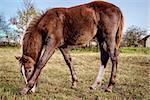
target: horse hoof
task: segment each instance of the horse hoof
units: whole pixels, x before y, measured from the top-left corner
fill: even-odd
[[[32,93],[35,93],[35,90],[31,90]]]
[[[73,82],[71,87],[72,89],[76,89],[77,87],[77,83],[75,82]]]
[[[78,87],[76,85],[72,85],[71,87],[72,89],[76,89]]]
[[[23,89],[19,92],[21,95],[26,95],[28,93],[29,89],[25,88]]]
[[[111,93],[112,91],[112,89],[108,88],[104,91],[107,92]]]
[[[36,85],[34,85],[34,86],[31,90],[32,93],[35,93],[36,89]]]

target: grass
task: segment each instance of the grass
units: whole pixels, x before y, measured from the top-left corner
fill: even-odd
[[[120,51],[122,53],[141,53],[150,54],[150,48],[133,48],[129,47],[131,48],[121,48]]]
[[[18,48],[0,48],[0,99],[5,100],[123,100],[121,99],[128,100],[146,100],[150,99],[150,93],[149,88],[150,84],[149,82],[150,60],[150,49],[136,50],[132,54],[132,50],[128,50],[125,48],[121,49],[119,60],[118,70],[117,75],[117,82],[114,88],[112,93],[108,93],[104,92],[104,88],[106,88],[108,84],[109,79],[111,70],[111,64],[109,60],[105,73],[103,81],[101,86],[98,86],[96,90],[90,90],[89,87],[94,81],[98,72],[99,60],[99,52],[90,52],[86,51],[78,52],[72,51],[71,56],[72,54],[73,64],[77,73],[79,81],[77,89],[71,89],[71,79],[69,70],[65,63],[61,54],[59,51],[56,51],[43,70],[40,76],[38,87],[35,93],[30,94],[23,96],[19,95],[18,91],[24,87],[24,82],[22,77],[20,73],[20,69],[18,63],[15,59],[14,55],[21,55],[21,50]]]
[[[126,47],[122,47],[120,50],[121,53],[141,53],[150,54],[150,48],[140,48]],[[99,47],[93,47],[91,48],[73,48],[70,50],[74,53],[88,52],[99,52]]]

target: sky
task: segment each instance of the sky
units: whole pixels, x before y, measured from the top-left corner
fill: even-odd
[[[135,25],[144,29],[148,30],[148,34],[150,34],[150,0],[104,0],[106,1],[114,4],[119,7],[122,11],[125,19],[125,26],[124,31],[126,31],[126,29],[132,25]],[[39,9],[40,10],[44,10],[44,11],[49,8],[62,7],[69,7],[86,3],[93,1],[91,0],[32,0],[35,5],[35,7]],[[1,0],[0,5],[0,14],[3,14],[6,18],[6,20],[8,20],[12,17],[15,16],[18,9],[22,9],[23,8],[23,4],[22,0]]]

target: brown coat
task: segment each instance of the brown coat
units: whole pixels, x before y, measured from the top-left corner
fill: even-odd
[[[31,64],[31,61],[29,61],[31,67],[34,66],[34,70],[31,75],[27,74],[32,71],[28,71],[29,67],[27,67],[29,64],[25,66],[24,67],[26,71],[28,83],[27,87],[21,92],[25,94],[28,90],[28,89],[32,88],[39,76],[42,69],[45,65],[48,60],[52,55],[53,54],[55,49],[58,48],[60,49],[64,57],[66,62],[70,69],[72,76],[73,82],[73,86],[75,86],[75,82],[77,81],[76,75],[73,67],[71,63],[71,58],[68,52],[67,48],[68,46],[85,44],[95,37],[96,37],[99,43],[101,51],[101,62],[102,66],[106,67],[107,62],[109,58],[110,57],[112,61],[112,71],[110,80],[108,88],[108,91],[111,90],[112,86],[115,82],[116,73],[117,67],[117,58],[118,54],[117,53],[121,40],[123,28],[124,21],[123,16],[119,8],[116,6],[110,3],[99,1],[89,3],[69,8],[56,8],[47,10],[44,14],[40,16],[35,18],[30,24],[27,30],[23,40],[23,55],[24,55],[30,57],[36,63]],[[44,52],[42,53],[43,48],[45,48]],[[95,82],[98,83],[98,81]]]

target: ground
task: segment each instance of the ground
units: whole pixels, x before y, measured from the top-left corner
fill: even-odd
[[[57,49],[55,53],[49,61],[43,70],[39,80],[38,89],[37,87],[36,93],[29,94],[24,96],[19,95],[19,90],[25,86],[22,76],[21,76],[19,64],[15,58],[16,55],[21,55],[21,48],[0,48],[0,99],[5,100],[61,100],[111,100],[119,100],[126,99],[131,100],[135,99],[136,100],[140,99],[146,100],[150,99],[150,93],[149,88],[150,84],[149,82],[150,60],[150,49],[145,52],[136,52],[127,53],[125,49],[124,52],[120,53],[119,60],[118,70],[117,75],[117,82],[114,88],[112,93],[107,93],[103,91],[107,87],[110,75],[111,69],[111,65],[110,60],[107,66],[103,80],[101,86],[98,86],[96,90],[90,90],[89,87],[94,81],[98,72],[99,66],[99,52],[78,52],[72,51],[71,56],[72,54],[73,63],[79,80],[77,89],[71,89],[71,78],[69,70],[65,63],[61,54]]]

